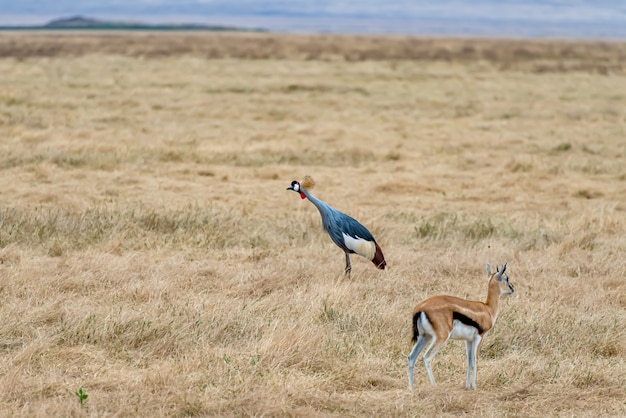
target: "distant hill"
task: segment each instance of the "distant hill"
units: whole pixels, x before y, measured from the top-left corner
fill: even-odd
[[[113,24],[116,22],[108,22],[96,19],[80,16],[72,16],[74,17],[56,19],[51,21],[43,26],[49,28],[84,28],[97,27]]]
[[[139,22],[114,21],[102,20],[81,16],[71,16],[73,17],[55,19],[43,25],[35,26],[0,26],[0,30],[133,30],[182,31],[250,31],[261,32],[266,30],[259,28],[251,29],[232,26],[218,25],[194,24],[151,24]]]

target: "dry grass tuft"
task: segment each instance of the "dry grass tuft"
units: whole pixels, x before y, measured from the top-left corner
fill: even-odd
[[[624,43],[220,34],[51,34],[5,33],[0,36],[0,266],[0,408],[2,416],[455,416],[626,416],[626,240],[625,99]],[[416,368],[416,390],[408,393],[406,373],[411,311],[416,302],[438,292],[481,300],[486,292],[485,262],[508,264],[517,295],[504,300],[499,321],[484,342],[478,368],[478,391],[464,391],[464,345],[454,342],[442,349],[433,368],[439,386],[431,388],[421,366]],[[316,196],[357,218],[373,232],[384,251],[389,268],[382,272],[354,256],[352,279],[343,278],[343,256],[322,230],[317,209],[284,189],[306,172],[317,180]],[[76,392],[81,387],[89,395],[81,407]]]

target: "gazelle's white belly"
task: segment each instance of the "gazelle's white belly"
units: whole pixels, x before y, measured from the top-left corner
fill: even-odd
[[[459,340],[471,341],[475,340],[478,335],[478,330],[474,327],[465,324],[458,320],[453,320],[453,328],[449,334],[449,338]]]

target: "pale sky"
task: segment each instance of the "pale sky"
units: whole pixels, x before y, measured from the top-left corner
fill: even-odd
[[[277,22],[281,19],[290,19],[294,21],[313,18],[322,19],[347,19],[355,22],[359,19],[419,19],[423,21],[442,19],[447,20],[483,20],[503,22],[517,22],[530,21],[548,26],[557,22],[563,25],[591,23],[597,28],[626,26],[626,0],[166,0],[165,0],[0,0],[0,25],[27,24],[44,24],[53,19],[78,15],[103,19],[142,21],[148,23],[165,23],[170,22],[187,23],[237,24],[243,22]]]

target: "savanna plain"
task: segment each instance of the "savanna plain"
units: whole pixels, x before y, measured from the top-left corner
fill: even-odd
[[[0,36],[0,416],[567,416],[626,416],[626,44],[617,42],[296,36],[266,34],[102,33],[5,33]],[[418,359],[414,391],[407,390],[407,355],[410,349],[412,307],[428,296],[442,292],[480,301],[486,297],[485,263],[505,264],[517,293],[503,300],[497,323],[484,340],[478,363],[477,391],[465,391],[465,346],[451,341],[432,362],[437,386],[432,388]],[[313,194],[368,226],[382,248],[389,266],[383,272],[361,257],[352,256],[352,277],[343,277],[344,256],[323,230],[317,208],[285,187],[309,174],[317,181]]]

